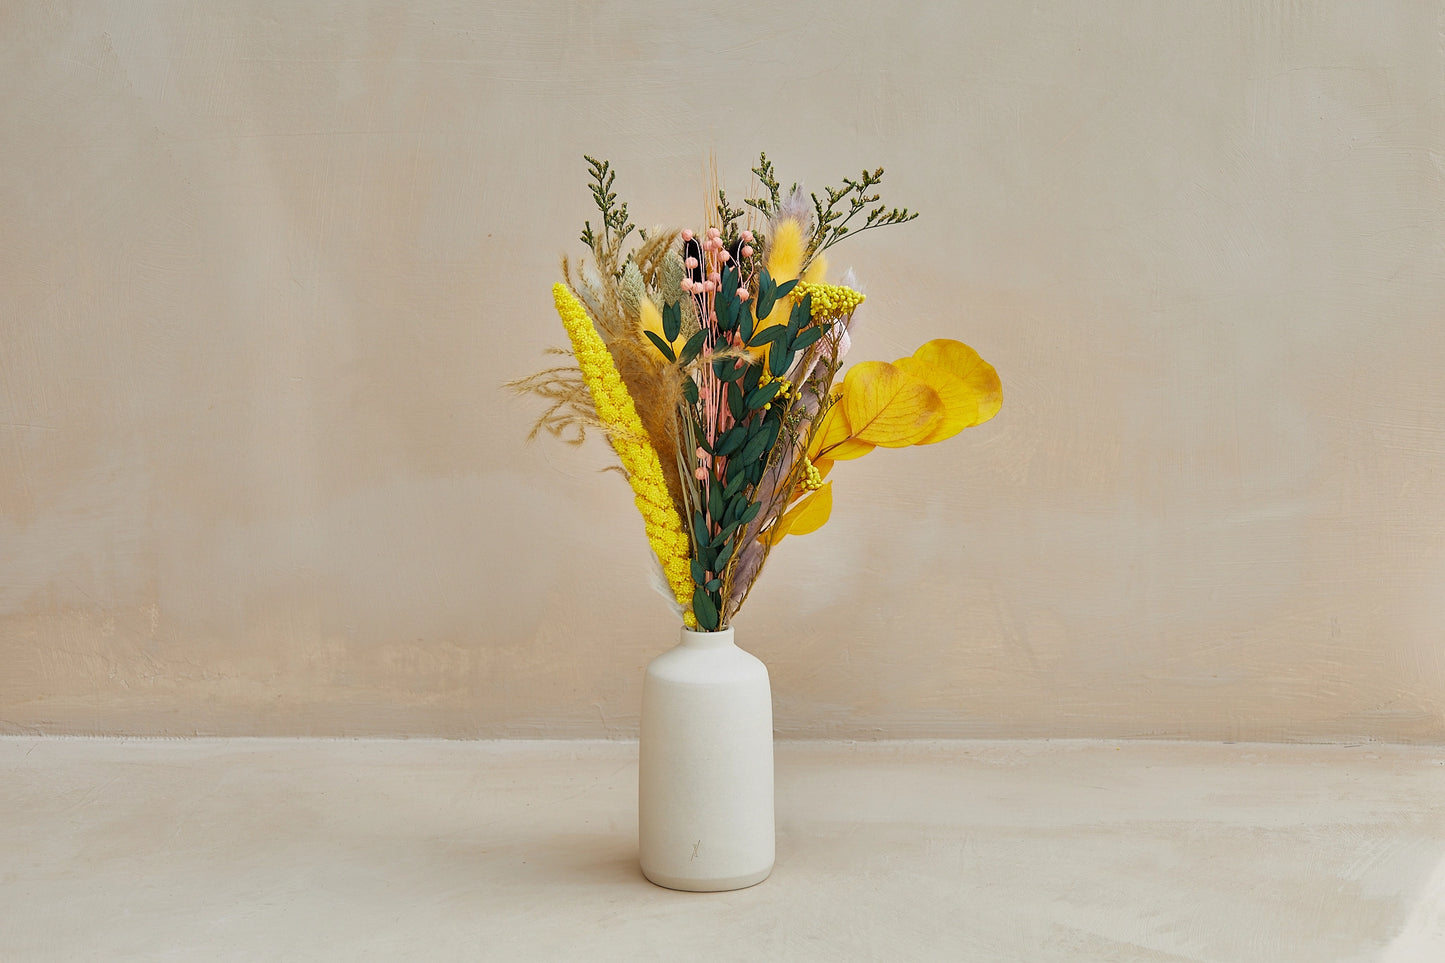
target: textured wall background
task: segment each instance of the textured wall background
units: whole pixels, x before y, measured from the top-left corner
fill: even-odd
[[[809,187],[884,163],[886,198],[925,212],[914,225],[859,237],[836,251],[869,291],[852,358],[897,358],[935,335],[971,342],[1004,376],[1004,412],[951,443],[839,465],[833,522],[782,547],[738,623],[740,641],[771,664],[781,732],[833,736],[1150,736],[1216,739],[1445,739],[1445,16],[1435,3],[996,3],[742,2],[690,10],[663,1],[416,3],[8,3],[0,20],[0,733],[610,735],[633,731],[644,662],[674,640],[674,619],[648,587],[642,529],[603,448],[522,443],[535,408],[498,390],[562,340],[547,290],[589,210],[581,152],[611,157],[638,223],[698,223],[709,152],[738,196],[759,148]]]

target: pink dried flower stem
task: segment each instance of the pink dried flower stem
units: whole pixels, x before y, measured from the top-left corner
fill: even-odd
[[[752,295],[747,285],[751,278],[746,259],[734,259],[724,245],[719,228],[707,228],[703,237],[698,238],[690,231],[683,231],[681,237],[686,245],[696,245],[696,257],[684,250],[684,265],[688,272],[682,289],[694,298],[702,327],[709,332],[694,377],[698,388],[701,426],[707,449],[714,449],[720,436],[735,425],[735,420],[726,402],[726,385],[713,371],[713,357],[719,344],[735,350],[745,347],[740,334],[735,330],[724,335],[718,329],[716,302],[725,270],[730,261],[739,273],[738,298],[745,301]],[[705,517],[711,485],[728,483],[727,456],[714,456],[700,446],[697,452],[698,463],[699,499]],[[708,517],[706,529],[709,535],[716,535],[721,529],[721,520]],[[752,242],[751,232],[744,232],[743,243]],[[717,577],[722,573],[708,571],[708,577]],[[749,247],[745,256],[750,259],[752,251]]]

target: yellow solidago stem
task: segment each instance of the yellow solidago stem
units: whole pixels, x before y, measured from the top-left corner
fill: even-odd
[[[572,344],[574,355],[590,392],[600,421],[606,428],[635,494],[635,502],[644,520],[647,537],[664,570],[670,586],[683,609],[685,623],[690,629],[697,626],[691,607],[693,585],[690,568],[690,540],[668,492],[656,450],[651,445],[642,422],[610,354],[585,309],[565,284],[557,283],[553,289],[556,308]]]

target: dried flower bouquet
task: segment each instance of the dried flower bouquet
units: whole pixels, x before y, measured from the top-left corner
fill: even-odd
[[[949,339],[932,340],[904,359],[855,363],[840,380],[853,313],[864,300],[848,273],[839,284],[828,284],[826,251],[847,236],[915,219],[916,213],[878,203],[882,167],[815,195],[782,188],[764,154],[754,171],[762,190],[735,209],[714,182],[704,229],[637,231],[638,244],[625,247],[635,228],[612,188],[615,175],[609,163],[588,157],[593,198],[602,217],[598,231],[588,221],[580,238],[592,251],[592,263],[567,264],[553,294],[576,363],[548,369],[510,384],[551,402],[534,429],[580,443],[588,427],[602,429],[620,459],[671,597],[687,627],[709,631],[727,627],[748,596],[772,549],[784,536],[810,533],[825,523],[832,509],[831,482],[825,480],[834,463],[886,448],[937,443],[992,417],[1001,406],[1001,385],[995,370],[966,345]]]

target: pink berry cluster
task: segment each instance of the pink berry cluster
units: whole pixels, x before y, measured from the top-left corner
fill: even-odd
[[[722,241],[720,229],[713,227],[707,229],[704,237],[700,242],[704,262],[708,268],[702,281],[693,281],[690,273],[681,283],[682,290],[696,296],[715,293],[721,285],[721,270],[732,257]],[[740,251],[743,258],[751,258],[755,250],[751,247],[754,237],[751,231],[744,230],[740,233],[743,246]],[[698,257],[688,256],[684,263],[689,272],[697,271],[700,263]],[[739,300],[746,301],[751,295],[747,287],[739,285],[736,294]],[[690,230],[682,230],[681,237],[685,243],[693,241],[696,235]]]

